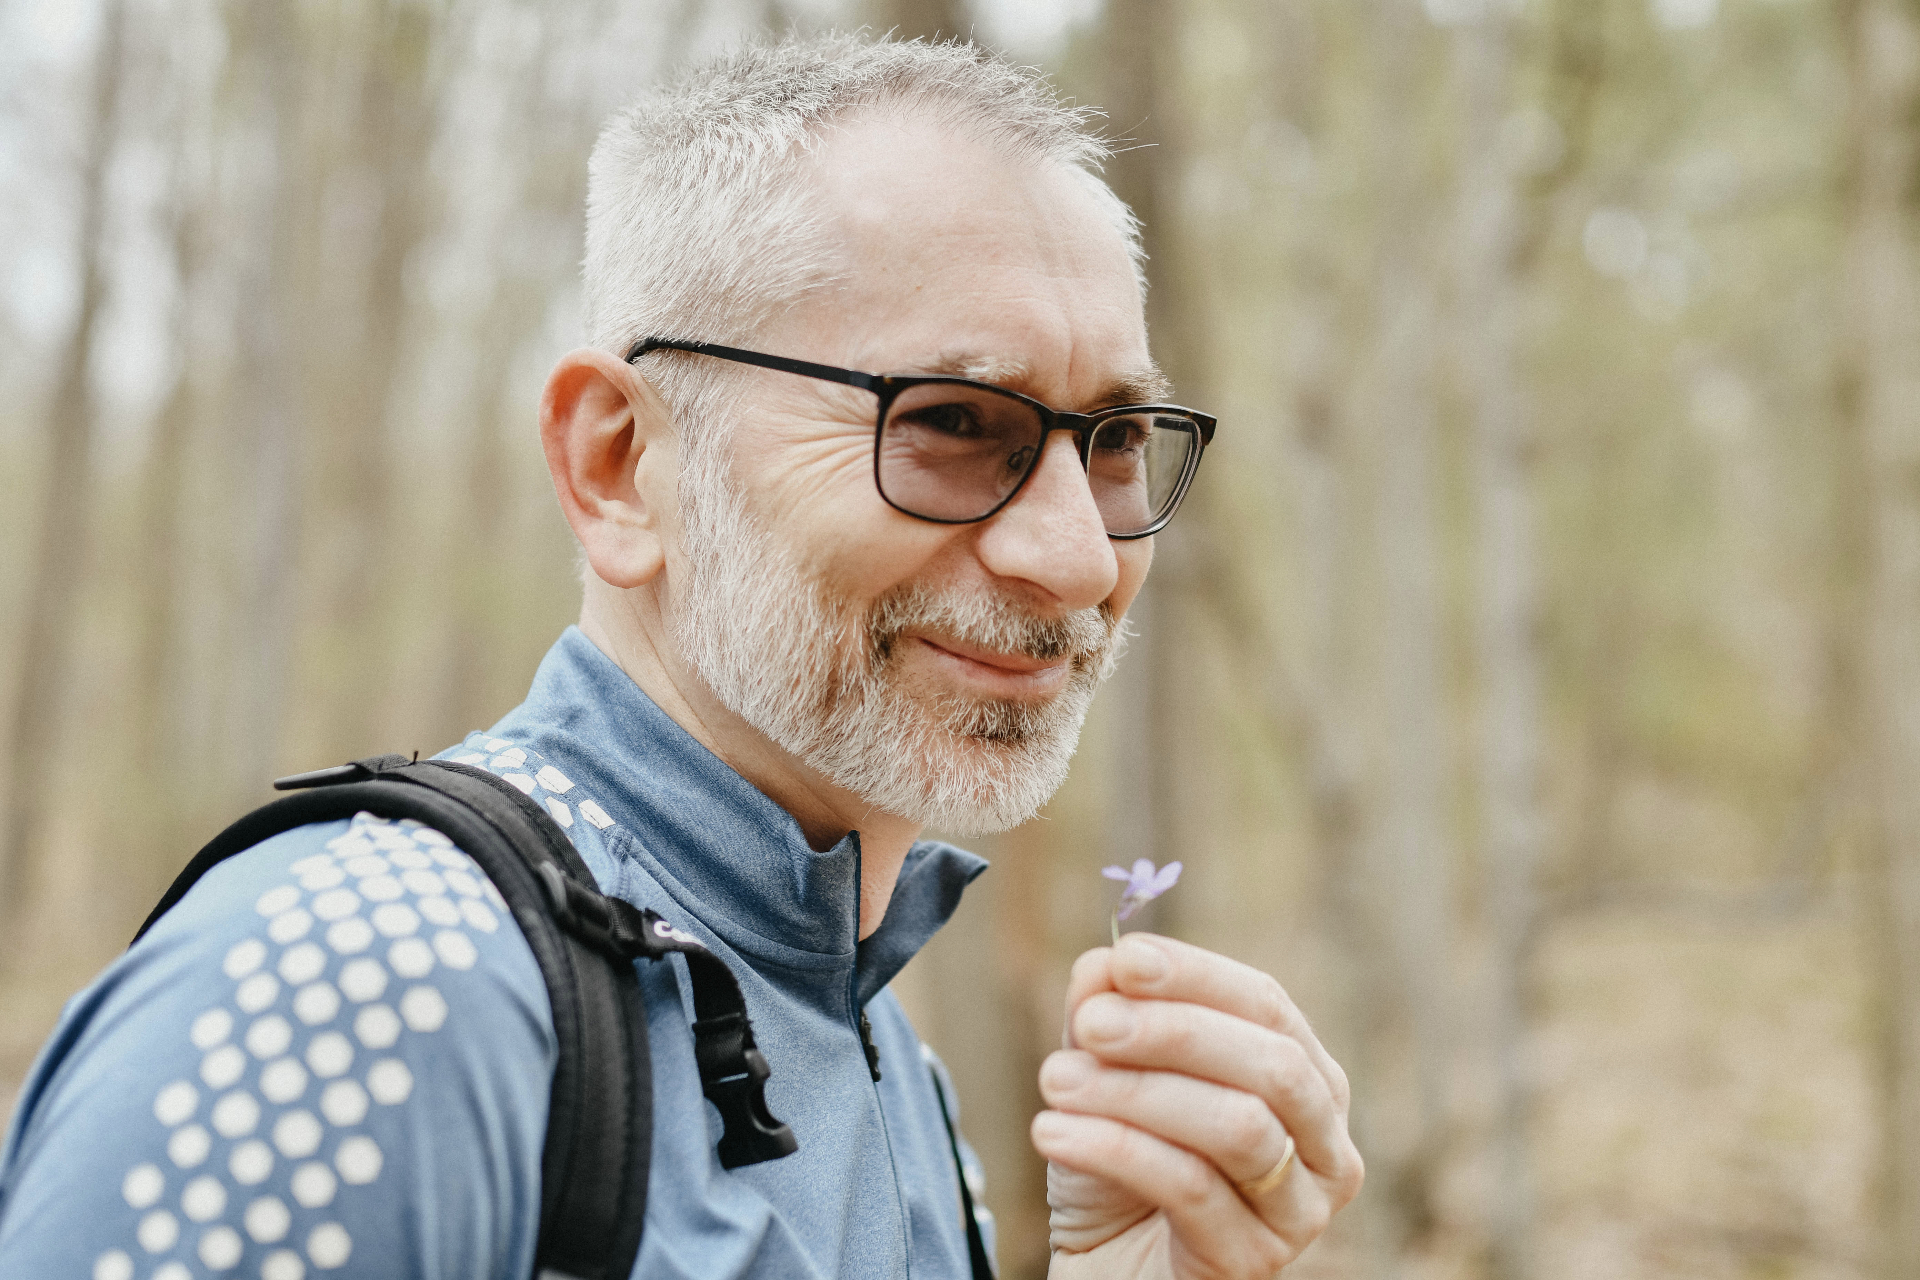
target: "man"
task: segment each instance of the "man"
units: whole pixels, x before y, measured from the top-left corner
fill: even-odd
[[[592,157],[585,274],[590,345],[561,359],[543,393],[540,429],[556,491],[587,561],[582,617],[543,662],[526,704],[449,754],[511,778],[565,825],[604,890],[653,909],[709,946],[737,975],[773,1071],[766,1098],[800,1140],[794,1156],[724,1171],[695,1069],[684,980],[665,964],[641,967],[655,1070],[655,1132],[640,1276],[966,1276],[969,1260],[945,1129],[917,1040],[885,984],[950,914],[981,861],[916,837],[923,825],[991,832],[1028,818],[1058,784],[1124,616],[1213,424],[1188,411],[1110,412],[1166,398],[1146,346],[1134,226],[1092,169],[1104,152],[1037,79],[969,49],[836,38],[745,48],[610,121]],[[24,1091],[0,1173],[0,1276],[252,1275],[526,1276],[532,1254],[554,1030],[537,968],[492,888],[439,832],[363,817],[277,836],[218,868],[71,1007]],[[1294,1258],[1358,1189],[1362,1165],[1346,1133],[1347,1083],[1276,982],[1198,947],[1134,935],[1075,964],[1066,1049],[1047,1060],[1032,1141],[1049,1162],[1057,1274],[1267,1277]],[[863,1016],[882,1071],[869,1074]]]

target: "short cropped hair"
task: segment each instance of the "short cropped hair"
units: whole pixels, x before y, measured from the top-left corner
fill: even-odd
[[[760,327],[834,279],[836,260],[805,182],[796,180],[809,153],[832,124],[862,110],[915,116],[998,149],[1015,160],[1058,164],[1084,176],[1127,243],[1141,281],[1139,226],[1098,174],[1113,148],[1089,127],[1096,112],[1064,103],[1040,74],[961,42],[891,41],[860,34],[752,41],[689,71],[608,118],[589,160],[583,302],[589,343],[620,356],[642,336],[671,336],[745,346]],[[693,423],[720,410],[716,397],[734,366],[668,357],[649,372],[685,437]]]

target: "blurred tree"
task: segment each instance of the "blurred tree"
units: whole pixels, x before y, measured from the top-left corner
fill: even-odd
[[[126,6],[123,0],[109,0],[101,17],[101,34],[92,66],[89,105],[81,131],[73,251],[78,265],[78,299],[72,324],[54,368],[35,552],[23,609],[24,637],[7,758],[14,763],[7,791],[9,806],[0,855],[0,934],[24,901],[24,888],[55,796],[42,779],[21,770],[26,760],[56,761],[68,741],[66,709],[98,482],[91,454],[98,410],[92,375],[97,324],[107,292],[104,233],[109,203],[108,166],[118,140],[120,88],[126,69]]]
[[[1375,0],[1366,12],[1370,52],[1369,147],[1366,178],[1376,255],[1371,273],[1369,350],[1351,411],[1369,472],[1372,547],[1376,562],[1374,632],[1368,647],[1373,771],[1363,843],[1363,900],[1383,946],[1352,957],[1356,963],[1387,968],[1374,979],[1371,1086],[1377,1091],[1410,1086],[1405,1106],[1374,1099],[1369,1125],[1386,1246],[1394,1256],[1416,1247],[1433,1228],[1435,1191],[1448,1128],[1450,1058],[1458,1048],[1452,963],[1455,858],[1446,795],[1452,782],[1441,671],[1444,649],[1438,501],[1439,469],[1436,369],[1440,314],[1434,225],[1422,212],[1434,194],[1422,144],[1431,33],[1415,0]],[[1390,1128],[1377,1122],[1382,1113],[1396,1117]]]
[[[302,282],[315,302],[315,325],[302,336],[301,357],[334,426],[310,440],[304,455],[305,554],[312,559],[315,588],[302,603],[302,666],[363,689],[368,696],[322,700],[317,704],[322,722],[305,730],[320,759],[353,758],[388,748],[380,709],[395,650],[394,565],[401,546],[394,509],[405,485],[392,435],[395,406],[413,349],[408,324],[412,297],[423,274],[418,252],[437,219],[438,180],[430,164],[438,91],[432,10],[412,0],[383,0],[356,14],[343,10],[328,34],[337,45],[327,65],[331,85],[345,88],[357,80],[356,118],[333,123],[300,158],[335,215],[316,229],[330,241],[324,265]]]
[[[305,144],[308,125],[303,93],[314,74],[299,11],[283,5],[230,4],[225,24],[228,39],[226,121],[237,143],[225,156],[242,171],[232,176],[240,187],[236,216],[248,233],[241,242],[232,316],[237,352],[224,429],[225,489],[242,513],[243,537],[220,541],[235,582],[223,640],[227,717],[222,743],[231,804],[254,792],[263,763],[270,769],[280,760],[299,599],[300,471],[316,409],[300,354],[312,321],[308,285],[322,270],[309,256],[321,203]]]
[[[1463,100],[1455,336],[1472,420],[1476,553],[1475,668],[1478,691],[1481,863],[1492,942],[1494,1075],[1498,1079],[1495,1147],[1500,1177],[1491,1228],[1492,1275],[1498,1280],[1521,1280],[1535,1273],[1531,1243],[1534,1215],[1528,1139],[1527,984],[1536,914],[1533,883],[1546,838],[1542,770],[1543,706],[1531,460],[1537,451],[1519,364],[1522,165],[1529,159],[1508,135],[1515,119],[1511,14],[1500,5],[1487,4],[1454,34],[1455,71]]]
[[[1097,93],[1120,151],[1107,163],[1106,178],[1137,217],[1154,285],[1147,293],[1147,322],[1155,357],[1186,403],[1207,404],[1203,363],[1207,318],[1198,303],[1199,282],[1183,270],[1177,194],[1182,179],[1180,97],[1172,89],[1182,75],[1182,5],[1161,0],[1112,0],[1104,9],[1098,36],[1101,56]],[[1179,654],[1188,628],[1179,597],[1198,583],[1183,570],[1184,532],[1171,527],[1154,540],[1158,573],[1150,576],[1128,613],[1128,649],[1107,689],[1114,780],[1100,827],[1107,857],[1124,866],[1142,857],[1164,863],[1184,848],[1176,809],[1196,761],[1175,743],[1169,704],[1177,697]],[[1175,929],[1177,899],[1156,906],[1155,928]],[[1186,514],[1190,520],[1202,519],[1203,501],[1196,496]]]
[[[142,495],[142,540],[146,561],[139,585],[141,623],[138,740],[143,757],[157,761],[168,758],[163,748],[179,710],[169,695],[178,688],[179,638],[183,622],[184,592],[180,522],[193,419],[205,408],[196,398],[198,364],[205,354],[195,339],[193,305],[202,282],[208,219],[190,175],[189,130],[181,126],[174,135],[168,208],[174,271],[178,283],[172,328],[179,346],[178,367],[156,420]]]
[[[1885,1124],[1880,1176],[1881,1276],[1888,1280],[1920,1274],[1920,786],[1920,503],[1920,202],[1920,9],[1896,0],[1853,0],[1842,7],[1853,91],[1844,202],[1846,331],[1842,372],[1843,402],[1860,455],[1867,496],[1868,612],[1862,635],[1865,711],[1878,828],[1872,881],[1866,890],[1871,947],[1879,970],[1878,1079]]]
[[[966,0],[868,0],[872,24],[877,30],[893,32],[900,39],[968,39],[973,33],[974,25]]]

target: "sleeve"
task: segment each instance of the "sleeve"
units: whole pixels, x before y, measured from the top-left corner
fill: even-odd
[[[215,868],[144,938],[71,1002],[27,1082],[0,1158],[0,1275],[169,1280],[228,1275],[293,1280],[330,1273],[411,1280],[519,1279],[530,1272],[538,1221],[540,1164],[556,1048],[546,990],[535,959],[492,884],[438,831],[363,815],[281,834]]]

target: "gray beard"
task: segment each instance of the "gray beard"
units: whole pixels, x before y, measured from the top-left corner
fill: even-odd
[[[1091,698],[1117,657],[1121,633],[1106,605],[1056,618],[1036,618],[1002,596],[968,591],[939,591],[915,582],[893,589],[863,611],[831,596],[748,511],[725,470],[724,447],[703,441],[682,471],[679,496],[687,564],[667,610],[675,639],[694,672],[729,710],[837,785],[884,812],[961,836],[1003,831],[1031,818],[1064,781]],[[914,628],[991,650],[1069,663],[1066,687],[1042,704],[912,690],[901,671],[900,637]]]

